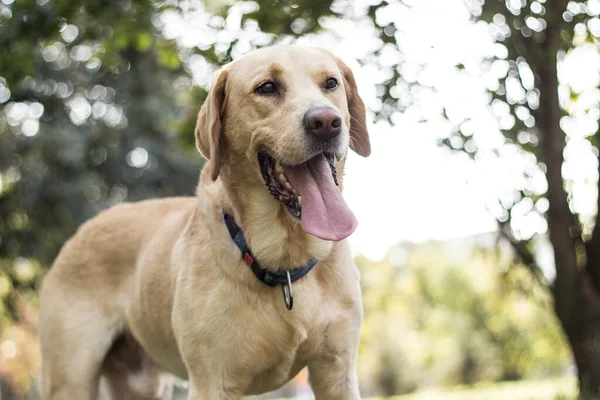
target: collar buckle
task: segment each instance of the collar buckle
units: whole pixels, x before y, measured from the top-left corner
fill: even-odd
[[[293,306],[293,301],[292,284],[290,275],[289,271],[286,271],[286,274],[287,282],[286,282],[282,284],[282,288],[285,305],[288,310],[292,310]]]

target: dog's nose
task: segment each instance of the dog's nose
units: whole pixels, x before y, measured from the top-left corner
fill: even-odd
[[[304,128],[307,133],[312,135],[321,140],[326,141],[336,137],[340,134],[341,130],[342,120],[340,114],[334,109],[330,107],[313,107],[305,113],[303,118]]]

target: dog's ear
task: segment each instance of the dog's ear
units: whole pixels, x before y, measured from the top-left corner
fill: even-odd
[[[195,132],[196,145],[201,154],[209,161],[210,175],[213,181],[217,179],[225,154],[225,144],[222,129],[222,119],[225,108],[226,100],[226,92],[227,70],[222,70],[214,82],[207,98],[203,104],[199,113],[196,125]]]
[[[366,113],[365,106],[359,94],[354,76],[350,68],[338,58],[337,62],[344,76],[348,108],[351,116],[350,137],[350,148],[363,157],[368,157],[371,152],[371,146],[366,124]]]

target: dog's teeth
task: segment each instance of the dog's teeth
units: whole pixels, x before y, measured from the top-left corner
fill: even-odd
[[[298,202],[300,206],[302,203],[302,197],[300,196],[298,196]]]
[[[289,182],[285,181],[284,184],[285,188],[290,191],[294,190],[293,189],[292,185]]]
[[[279,180],[283,183],[286,183],[288,181],[286,176],[282,173],[281,172],[278,176]]]
[[[297,195],[297,190],[296,192],[295,188],[293,188],[291,189],[294,194]]]
[[[275,166],[275,170],[278,174],[282,172],[283,170],[283,168],[279,162],[280,161],[276,161]]]

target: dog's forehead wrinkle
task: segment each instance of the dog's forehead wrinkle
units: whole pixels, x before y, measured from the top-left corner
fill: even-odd
[[[268,75],[272,76],[272,77],[277,79],[278,78],[283,74],[285,69],[281,64],[277,62],[273,62],[268,68]]]
[[[284,80],[283,77],[285,74],[285,67],[281,64],[277,62],[273,62],[262,66],[256,66],[253,68],[243,68],[239,78],[242,84],[246,85],[250,84],[253,88],[258,85],[269,80],[271,80],[280,83]]]

